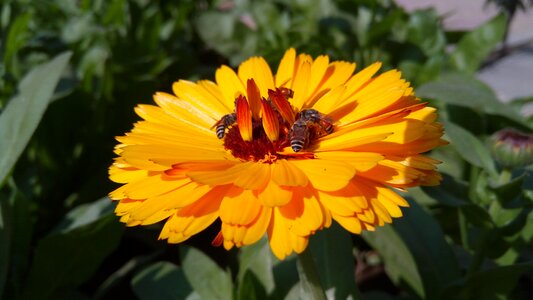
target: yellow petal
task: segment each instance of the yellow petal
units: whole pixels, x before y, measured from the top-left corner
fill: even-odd
[[[229,67],[224,65],[217,69],[215,74],[216,82],[222,93],[226,106],[233,107],[235,99],[240,95],[245,95],[246,91],[245,87],[240,79],[234,71]]]
[[[255,220],[261,210],[261,204],[251,191],[239,189],[242,191],[233,197],[225,197],[220,206],[220,218],[223,223],[227,223],[233,225],[249,225]]]
[[[306,160],[295,160],[288,162],[303,171],[315,189],[326,191],[334,191],[345,187],[355,174],[355,169],[351,166],[345,163],[330,160],[314,159],[310,159]]]
[[[280,86],[292,86],[291,82],[294,76],[295,68],[296,52],[294,48],[289,48],[285,53],[279,64],[276,75],[275,80],[275,85],[279,87]]]
[[[304,237],[296,235],[290,232],[288,228],[286,223],[286,219],[280,213],[278,208],[274,208],[272,213],[272,217],[268,229],[268,234],[271,248],[274,254],[282,261],[286,256],[290,255],[294,251],[300,254],[307,247],[308,241],[308,237]]]
[[[315,153],[315,157],[321,159],[343,162],[350,164],[358,172],[366,171],[376,166],[378,162],[384,159],[383,155],[377,153],[365,152],[339,151],[333,151],[329,152],[319,152]]]
[[[128,198],[133,199],[145,199],[163,194],[185,185],[190,181],[186,178],[177,178],[179,179],[172,178],[163,174],[157,174],[124,185],[118,189],[110,193],[110,197],[114,199]]]
[[[223,197],[227,192],[230,186],[217,186],[197,201],[186,207],[178,210],[175,215],[171,216],[164,225],[159,238],[162,239],[168,239],[168,243],[178,243],[183,241],[206,228],[218,218],[219,214],[219,207]]]
[[[338,222],[341,226],[350,232],[356,234],[360,234],[362,231],[362,226],[360,220],[355,216],[343,216],[335,214],[332,214],[333,219]]]
[[[274,81],[271,69],[265,60],[261,57],[252,57],[242,63],[241,64],[238,69],[238,74],[242,82],[247,82],[248,79],[253,79],[257,85],[261,94],[266,97],[268,89],[274,89]]]
[[[224,100],[215,97],[199,85],[195,83],[188,81],[184,80],[180,80],[172,85],[173,93],[180,99],[186,101],[194,107],[195,107],[200,111],[204,112],[215,120],[226,114],[232,112],[225,105],[222,101]]]
[[[305,60],[300,63],[291,87],[294,92],[294,97],[291,102],[293,107],[298,111],[302,109],[306,99],[307,91],[309,82],[311,75],[311,67],[312,61]]]
[[[257,164],[258,163],[253,162],[237,163],[231,162],[227,162],[226,164],[221,164],[219,168],[211,170],[193,170],[186,173],[186,175],[194,181],[202,184],[211,185],[222,185],[232,183],[240,176],[243,171]]]
[[[292,196],[292,188],[287,188],[281,187],[272,180],[268,184],[262,191],[258,192],[257,196],[263,205],[268,207],[281,206],[285,205],[291,200]]]
[[[174,96],[163,92],[157,92],[153,97],[155,102],[168,114],[176,118],[172,120],[178,127],[180,122],[184,122],[192,127],[195,127],[199,130],[210,131],[211,126],[217,121],[216,116],[211,116],[203,110],[188,102],[183,100],[181,100]],[[163,119],[158,122],[166,123]]]
[[[321,228],[324,222],[324,216],[323,209],[318,200],[313,193],[312,188],[294,188],[292,200],[287,205],[279,207],[282,216],[286,218],[286,222],[290,229],[290,231],[299,236],[307,236],[314,233],[317,230]]]
[[[354,75],[347,81],[345,85],[347,89],[345,95],[344,101],[348,99],[356,92],[362,88],[371,78],[381,67],[382,63],[380,62],[376,62],[362,70],[358,72]]]
[[[304,172],[294,165],[290,163],[284,159],[278,159],[275,164],[272,165],[272,179],[277,185],[282,186],[306,186],[308,183],[308,179]]]
[[[338,107],[338,104],[341,100],[342,95],[346,92],[346,87],[343,85],[334,88],[325,94],[326,95],[321,96],[313,106],[313,108],[327,115],[328,114]]]
[[[270,167],[268,164],[256,163],[251,163],[248,167],[243,169],[237,178],[235,179],[234,184],[244,189],[248,189],[255,190],[260,189],[266,186],[271,176],[270,171]]]
[[[261,207],[261,210],[256,218],[253,223],[245,226],[222,223],[221,231],[223,235],[225,248],[227,244],[232,246],[235,245],[239,247],[252,244],[258,241],[265,233],[269,224],[272,213],[270,208],[265,207]]]
[[[199,185],[195,183],[189,183],[179,188],[158,196],[152,197],[144,201],[141,205],[130,211],[131,218],[135,220],[144,220],[160,211],[170,210],[171,209],[182,208],[189,205],[208,193],[211,189],[210,187],[203,185]]]

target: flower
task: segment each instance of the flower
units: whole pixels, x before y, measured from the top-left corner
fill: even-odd
[[[124,185],[109,194],[118,203],[115,212],[127,226],[146,225],[166,220],[159,237],[171,243],[179,243],[202,231],[217,219],[221,219],[221,231],[212,243],[223,244],[226,249],[252,244],[267,233],[273,253],[281,260],[293,252],[300,253],[305,249],[312,234],[336,221],[347,230],[356,234],[385,224],[402,215],[400,208],[408,206],[407,202],[392,190],[422,185],[436,185],[442,179],[435,166],[440,162],[420,154],[445,143],[442,139],[443,127],[436,121],[436,111],[415,97],[413,90],[396,69],[375,76],[382,64],[376,63],[354,74],[356,64],[342,61],[329,62],[329,56],[310,57],[290,49],[284,54],[275,75],[262,57],[252,57],[241,64],[236,72],[226,66],[219,67],[215,75],[216,81],[203,80],[196,82],[181,80],[173,84],[174,95],[158,92],[153,96],[157,105],[138,105],[135,112],[145,120],[137,122],[131,132],[119,137],[115,152],[118,156],[109,170],[111,180]]]
[[[506,168],[517,168],[526,166],[533,163],[533,135],[521,132],[515,129],[510,128],[506,128],[496,132],[490,137],[489,144],[491,153],[495,160],[502,166]]]

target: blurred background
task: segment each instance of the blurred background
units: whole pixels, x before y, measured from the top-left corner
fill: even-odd
[[[214,72],[222,63],[235,67],[249,56],[264,56],[273,69],[289,46],[315,56],[326,53],[331,59],[357,62],[357,71],[377,60],[384,63],[383,71],[396,68],[412,83],[419,96],[438,109],[450,143],[429,155],[442,161],[443,184],[439,187],[411,189],[407,197],[412,207],[405,210],[405,217],[373,233],[353,237],[335,225],[311,238],[311,249],[329,299],[533,299],[533,179],[530,174],[533,151],[532,131],[533,71],[533,0],[446,1],[370,0],[181,1],[147,0],[3,0],[0,4],[0,244],[0,299],[108,299],[122,297],[147,299],[308,299],[302,288],[294,256],[280,263],[272,256],[265,240],[241,250],[226,251],[209,244],[218,231],[219,223],[179,246],[157,240],[161,225],[125,228],[113,214],[114,205],[105,195],[119,186],[108,179],[107,170],[113,159],[114,137],[129,131],[138,118],[132,109],[139,103],[151,103],[155,91],[171,92],[171,83],[179,79],[214,79]],[[509,143],[494,133],[509,127],[526,134]]]

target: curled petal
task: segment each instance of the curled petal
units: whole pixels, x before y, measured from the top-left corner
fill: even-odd
[[[252,113],[248,102],[245,97],[241,95],[235,100],[236,110],[237,122],[241,136],[244,141],[251,141],[253,137],[252,117]]]
[[[261,100],[263,115],[262,122],[264,130],[269,140],[273,142],[279,139],[279,123],[278,118],[276,114],[268,102],[263,99]]]

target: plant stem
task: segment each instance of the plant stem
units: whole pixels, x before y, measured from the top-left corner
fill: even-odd
[[[308,249],[298,255],[298,262],[297,267],[303,291],[303,295],[305,295],[304,299],[322,300],[326,300],[325,294],[319,278],[315,263],[311,254],[311,252],[308,247]]]

